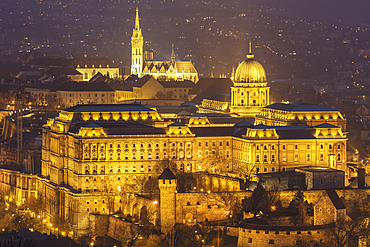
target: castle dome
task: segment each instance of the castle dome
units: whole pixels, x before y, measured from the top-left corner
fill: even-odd
[[[235,73],[235,76],[234,83],[261,83],[266,82],[266,75],[265,71],[263,67],[259,62],[254,59],[254,54],[253,56],[250,52],[247,56],[247,59],[240,63]]]

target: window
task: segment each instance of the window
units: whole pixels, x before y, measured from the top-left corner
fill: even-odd
[[[167,147],[167,143],[164,143],[163,146],[166,147]]]
[[[156,159],[159,159],[159,152],[156,152]]]
[[[151,148],[151,143],[149,143],[148,146],[148,148]]]
[[[227,146],[229,146],[229,142],[227,140],[226,145]]]
[[[205,142],[205,146],[207,147],[208,146],[208,142]]]
[[[113,144],[111,142],[109,145],[109,148],[113,148]]]
[[[144,153],[142,151],[140,154],[140,159],[144,159]]]
[[[174,152],[172,152],[172,158],[175,159],[176,157],[176,153]]]
[[[272,167],[272,172],[275,172],[275,167]]]
[[[268,170],[268,168],[266,166],[264,169],[264,172],[267,172]]]
[[[199,150],[198,153],[198,158],[202,158],[202,151]]]
[[[286,156],[286,154],[284,152],[282,155],[282,161],[285,162],[287,161]]]
[[[213,141],[212,144],[213,148],[214,147],[216,146],[216,142]]]
[[[117,144],[117,148],[120,148],[122,146],[119,144]]]
[[[260,150],[260,146],[258,144],[256,147],[256,150]]]
[[[143,148],[144,146],[143,142],[142,144],[141,142],[140,147]]]
[[[294,147],[297,151],[298,147],[298,146],[297,143]]]
[[[271,159],[272,162],[275,162],[275,156],[276,155],[272,154]]]
[[[329,149],[332,149],[332,144],[329,144]]]
[[[310,148],[310,144],[307,144],[307,150],[311,149]]]
[[[299,155],[298,154],[294,154],[294,160],[296,163],[299,159]]]
[[[148,159],[151,159],[152,157],[152,156],[151,152],[148,152]]]
[[[163,152],[163,158],[166,159],[167,159],[167,152]]]
[[[282,145],[282,149],[285,150],[286,150],[286,145],[284,145],[286,144]]]
[[[269,244],[274,244],[274,240],[269,240]]]
[[[200,142],[198,142],[198,146],[201,147],[202,145],[202,143]]]
[[[338,144],[337,147],[337,149],[340,149],[341,148],[341,144]]]
[[[273,150],[275,150],[275,145],[272,145],[271,148]]]
[[[117,153],[117,160],[120,160],[121,158],[121,153]]]
[[[320,144],[320,149],[323,149],[324,147],[324,145],[322,144]]]
[[[320,161],[324,161],[324,154],[322,153],[320,153]]]
[[[133,159],[136,159],[136,153],[134,151],[133,155]]]
[[[220,141],[219,144],[220,147],[222,147],[222,141]]]
[[[176,144],[174,143],[172,143],[172,147],[175,147]]]
[[[207,149],[205,152],[205,157],[206,159],[209,155],[209,151]]]
[[[267,155],[265,153],[263,160],[263,162],[267,162]]]
[[[341,161],[341,154],[339,152],[337,155],[337,161]]]
[[[132,147],[135,148],[136,146],[136,144],[134,142]]]
[[[256,171],[258,174],[260,169],[258,167],[257,169],[256,167]],[[256,231],[256,233],[257,233],[257,232]]]
[[[226,158],[229,158],[230,156],[230,151],[228,149],[226,152]]]
[[[252,243],[252,238],[248,238],[248,243]]]
[[[113,160],[113,153],[111,151],[109,154],[109,159],[112,160]]]
[[[256,155],[256,162],[260,162],[260,156],[258,155]]]
[[[306,161],[310,161],[310,154],[307,154],[306,159]]]

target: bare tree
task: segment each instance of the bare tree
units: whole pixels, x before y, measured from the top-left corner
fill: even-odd
[[[104,197],[106,198],[107,204],[108,213],[109,215],[113,213],[114,211],[114,205],[116,193],[116,189],[112,187],[114,186],[108,182],[106,181],[104,181],[103,186],[103,190],[102,192]]]

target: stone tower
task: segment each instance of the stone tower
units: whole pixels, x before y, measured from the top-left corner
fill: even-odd
[[[131,39],[132,52],[131,65],[131,74],[137,75],[141,78],[143,67],[143,38],[139,22],[139,17],[138,8],[136,8],[136,12],[135,25]]]
[[[176,222],[176,198],[177,178],[168,167],[163,172],[158,178],[159,187],[160,191],[160,210],[161,232],[166,233],[172,230]]]

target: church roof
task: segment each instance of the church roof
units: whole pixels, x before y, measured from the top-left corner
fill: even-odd
[[[167,167],[158,178],[159,179],[168,179],[172,180],[177,178],[176,177],[171,170]]]
[[[143,64],[143,71],[146,72],[145,69],[147,66],[148,71],[152,71],[154,69],[157,71],[163,70],[163,68],[166,72],[170,67],[171,65],[171,61],[145,61]],[[178,72],[186,72],[197,73],[197,71],[195,67],[191,61],[176,61],[175,64],[175,66]]]

